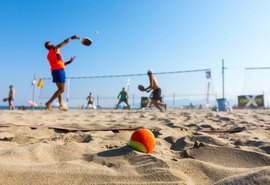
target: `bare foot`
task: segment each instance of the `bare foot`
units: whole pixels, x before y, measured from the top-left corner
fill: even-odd
[[[69,108],[60,106],[59,109],[59,110],[64,111],[68,111],[68,109]]]
[[[68,106],[64,104],[63,104],[59,106],[59,109],[62,111],[68,111]]]
[[[45,104],[47,109],[47,110],[52,111],[52,107],[51,104],[47,103]]]

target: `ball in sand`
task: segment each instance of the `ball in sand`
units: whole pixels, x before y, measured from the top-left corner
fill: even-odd
[[[136,150],[140,151],[141,152],[147,153],[151,153],[153,150],[155,146],[156,142],[154,134],[149,130],[147,129],[142,128],[140,129],[139,129],[134,132],[133,133],[128,144],[130,146]]]

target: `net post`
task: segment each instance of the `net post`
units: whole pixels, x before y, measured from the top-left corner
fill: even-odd
[[[175,109],[175,93],[173,93],[173,106]]]
[[[132,102],[133,100],[132,105],[134,108],[135,102],[134,104],[135,100],[135,94],[133,92],[133,99]]]
[[[36,80],[36,76],[34,73],[33,83],[32,84],[33,86],[32,99],[33,104],[35,101],[35,90]],[[35,105],[31,106],[32,110],[34,110],[34,106]]]
[[[99,102],[99,95],[97,95],[97,109],[100,107]]]
[[[67,78],[67,91],[66,98],[67,106],[69,104],[70,90],[70,78]]]

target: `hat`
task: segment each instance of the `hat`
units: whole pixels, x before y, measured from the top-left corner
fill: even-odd
[[[148,74],[152,74],[153,72],[150,68],[147,73]]]

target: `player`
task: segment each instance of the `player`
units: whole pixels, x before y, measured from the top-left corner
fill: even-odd
[[[147,73],[149,78],[150,84],[146,89],[145,87],[145,91],[150,92],[148,91],[153,90],[151,100],[149,104],[151,106],[152,104],[162,112],[163,111],[161,107],[164,107],[165,112],[167,108],[167,105],[160,101],[161,99],[161,89],[157,81],[152,72],[152,70],[148,70],[148,72]]]
[[[52,77],[53,79],[53,83],[56,83],[56,85],[58,89],[57,90],[49,100],[48,102],[47,100],[46,106],[48,110],[52,110],[52,106],[51,105],[53,101],[57,98],[58,98],[59,102],[59,109],[65,111],[69,110],[62,100],[62,95],[65,89],[66,76],[65,71],[65,67],[69,64],[73,62],[75,58],[75,56],[71,57],[69,61],[65,62],[61,55],[60,50],[60,49],[72,40],[74,39],[78,39],[80,38],[76,35],[72,36],[73,37],[68,38],[59,44],[55,46],[54,45],[54,44],[49,41],[45,42],[45,48],[48,49],[48,53],[47,58],[50,64]]]

